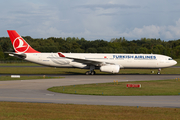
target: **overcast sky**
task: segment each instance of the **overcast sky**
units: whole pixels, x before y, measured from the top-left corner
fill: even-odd
[[[125,37],[127,40],[140,39],[143,37],[150,38],[159,38],[163,40],[169,40],[180,39],[180,0],[0,0],[0,37],[7,37],[8,35],[6,31],[10,29],[16,30],[20,35],[25,36],[30,36],[33,38],[63,37],[83,37],[87,40],[91,40],[102,39],[109,41],[113,38]]]

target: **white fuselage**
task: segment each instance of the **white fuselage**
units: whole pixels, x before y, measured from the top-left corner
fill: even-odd
[[[176,64],[177,62],[170,57],[164,55],[152,54],[119,54],[113,53],[115,54],[110,54],[104,53],[106,54],[98,53],[63,53],[63,55],[70,57],[76,58],[87,59],[97,61],[101,61],[105,63],[110,63],[115,64],[120,66],[120,68],[163,68],[172,66]],[[25,60],[43,65],[47,66],[56,67],[75,67],[80,68],[89,69],[89,66],[86,64],[81,63],[77,62],[74,62],[73,59],[68,59],[63,57],[59,57],[58,53],[26,53],[25,52],[26,56]]]

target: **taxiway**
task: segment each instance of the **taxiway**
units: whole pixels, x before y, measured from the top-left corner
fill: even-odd
[[[0,81],[0,101],[4,101],[25,102],[29,102],[50,103],[75,104],[101,105],[109,105],[130,106],[134,106],[155,107],[167,107],[180,108],[180,96],[102,96],[84,95],[80,95],[64,94],[47,91],[48,88],[55,86],[59,86],[74,85],[81,84],[100,83],[113,82],[114,80],[119,82],[130,81],[154,80],[158,80],[171,79],[180,78],[180,75],[96,75],[92,76],[82,75],[59,75],[66,78],[56,79],[48,79],[32,80],[28,80],[6,81]]]

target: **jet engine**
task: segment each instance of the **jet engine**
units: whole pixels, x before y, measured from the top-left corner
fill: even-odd
[[[104,65],[106,66],[101,66],[100,69],[101,72],[105,72],[114,73],[119,73],[120,67],[119,65]]]

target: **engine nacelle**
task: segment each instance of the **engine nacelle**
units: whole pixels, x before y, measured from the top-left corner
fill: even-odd
[[[119,65],[105,65],[107,66],[102,66],[100,67],[100,71],[105,72],[115,73],[119,73],[120,67]]]

